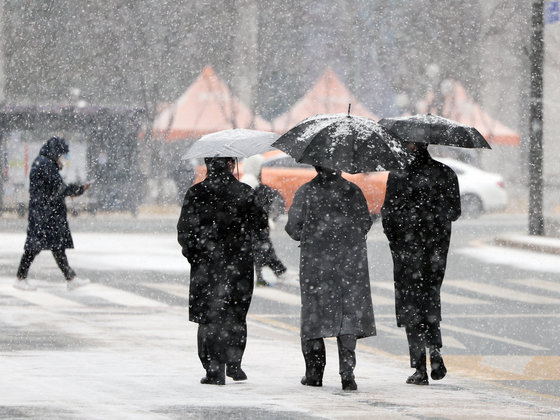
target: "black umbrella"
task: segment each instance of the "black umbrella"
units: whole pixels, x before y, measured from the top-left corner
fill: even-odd
[[[458,147],[467,148],[484,148],[491,149],[491,147],[478,130],[473,127],[461,124],[460,123],[440,116],[429,114],[419,114],[414,116],[380,119],[379,124],[383,126],[394,135],[405,141],[417,143],[424,143]]]
[[[282,150],[293,157],[299,162],[334,169],[339,169],[345,172],[356,173],[400,169],[404,166],[407,154],[397,139],[381,126],[371,119],[345,114],[322,114],[306,119],[291,129],[274,142],[272,146]]]

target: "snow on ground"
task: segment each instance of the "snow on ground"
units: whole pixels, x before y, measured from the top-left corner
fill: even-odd
[[[370,353],[358,348],[356,376],[360,391],[353,393],[341,392],[337,369],[336,344],[330,339],[327,346],[327,368],[322,388],[303,387],[298,382],[304,370],[297,333],[281,332],[250,317],[248,345],[243,365],[249,376],[248,382],[233,383],[229,378],[225,387],[199,385],[203,372],[196,354],[196,326],[186,321],[184,308],[170,307],[162,309],[112,309],[110,313],[85,308],[50,310],[36,306],[3,305],[0,309],[0,315],[5,322],[29,333],[37,329],[39,320],[43,329],[55,328],[58,334],[68,334],[74,337],[75,345],[64,349],[26,349],[1,352],[3,370],[0,400],[0,413],[8,408],[39,418],[112,419],[243,418],[303,418],[356,419],[385,418],[392,419],[425,418],[467,419],[474,418],[516,418],[525,419],[560,415],[560,410],[499,388],[450,373],[445,380],[423,387],[405,385],[404,380],[410,372],[404,361],[396,361],[379,353]]]
[[[188,322],[185,308],[158,302],[150,304],[149,299],[116,289],[108,296],[107,287],[95,284],[67,293],[62,284],[38,280],[39,292],[21,292],[11,287],[12,277],[0,277],[0,333],[2,374],[0,378],[0,418],[75,419],[176,419],[209,418],[303,419],[314,418],[341,419],[386,419],[435,418],[457,419],[492,418],[509,419],[560,418],[560,405],[557,399],[542,399],[530,394],[467,378],[451,371],[443,381],[434,382],[427,387],[405,385],[404,380],[411,373],[406,358],[396,359],[380,351],[358,347],[356,375],[359,392],[341,392],[335,340],[327,340],[327,365],[323,388],[304,387],[298,383],[304,371],[297,331],[276,328],[274,318],[250,313],[248,346],[243,364],[250,380],[237,384],[228,379],[225,387],[199,385],[203,371],[196,352],[196,325]],[[188,268],[173,234],[133,234],[75,233],[76,250],[71,251],[70,261],[73,266],[100,270],[125,269],[132,273],[148,270],[187,272]],[[0,243],[0,262],[13,260],[21,255],[25,234],[3,234]],[[101,292],[120,304],[110,306],[92,305],[90,296]],[[37,266],[54,264],[53,257],[44,252]]]
[[[542,272],[560,273],[560,255],[555,255],[497,246],[485,246],[462,248],[455,251],[476,259],[495,264],[505,265],[525,270],[530,270]],[[560,243],[559,239],[554,242]]]
[[[117,270],[138,271],[159,271],[177,273],[187,273],[189,269],[188,261],[181,255],[181,249],[174,234],[100,233],[89,233],[80,232],[72,234],[75,248],[67,250],[71,267],[105,271]],[[26,238],[25,233],[2,233],[2,239],[0,243],[0,255],[10,254],[11,259],[15,253],[20,258]],[[37,261],[46,264],[55,264],[50,252],[46,251],[40,254]],[[33,274],[35,266],[35,262],[30,270]]]

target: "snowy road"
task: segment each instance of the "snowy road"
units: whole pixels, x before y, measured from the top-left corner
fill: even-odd
[[[336,346],[330,341],[324,389],[307,389],[298,384],[303,370],[298,335],[297,255],[289,255],[294,245],[275,232],[279,252],[289,265],[289,280],[272,288],[257,288],[249,319],[249,341],[244,364],[250,379],[245,383],[229,383],[226,387],[205,387],[197,383],[203,373],[196,355],[196,327],[186,321],[186,276],[189,269],[180,253],[173,233],[113,233],[75,232],[76,249],[68,252],[71,264],[82,275],[91,278],[94,284],[68,293],[51,255],[42,253],[32,267],[30,279],[40,287],[36,293],[22,292],[10,287],[25,237],[22,233],[0,232],[0,357],[2,361],[0,418],[145,419],[220,418],[399,418],[560,418],[560,355],[557,348],[560,292],[556,273],[523,267],[510,272],[507,267],[483,260],[493,251],[471,241],[475,235],[456,230],[462,236],[453,250],[452,265],[444,289],[444,344],[449,377],[428,387],[412,387],[403,383],[408,373],[404,332],[394,326],[392,288],[383,251],[383,237],[375,230],[370,236],[373,292],[379,336],[361,341],[358,352],[357,393],[341,393],[337,371]],[[523,330],[534,323],[550,334],[527,335]],[[491,284],[476,273],[483,268],[496,281]],[[540,258],[526,252],[515,260]],[[464,265],[471,265],[471,273],[464,273]]]

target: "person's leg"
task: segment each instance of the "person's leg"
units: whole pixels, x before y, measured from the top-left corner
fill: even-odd
[[[65,249],[61,248],[52,249],[52,253],[56,262],[58,266],[62,272],[66,280],[69,281],[73,279],[76,275],[74,271],[69,265],[67,257],[65,251]]]
[[[301,340],[302,352],[304,357],[306,368],[305,375],[300,382],[304,385],[315,386],[322,386],[322,379],[326,362],[326,352],[323,338],[312,339],[308,340],[302,338]]]
[[[438,320],[436,320],[427,323],[426,342],[430,352],[431,377],[435,380],[439,380],[444,378],[447,372],[440,350],[442,346],[442,342],[440,324]]]
[[[40,252],[40,250],[36,251],[24,250],[24,253],[21,258],[17,273],[18,280],[24,280],[27,278],[28,272],[32,263],[35,258]]]
[[[411,367],[416,369],[415,373],[407,379],[407,383],[421,385],[428,385],[428,380],[426,368],[426,328],[424,324],[409,324],[405,326],[406,331],[410,357],[410,363]]]
[[[339,360],[339,372],[341,376],[342,386],[343,390],[357,390],[357,385],[354,379],[354,369],[356,365],[356,357],[355,353],[357,338],[353,335],[343,335],[337,337]]]
[[[206,371],[206,376],[201,379],[201,384],[225,385],[225,363],[222,362],[223,354],[223,346],[221,342],[221,328],[216,324],[199,324],[197,336],[198,352],[199,357],[203,366]]]
[[[241,367],[242,358],[246,347],[247,337],[247,325],[246,320],[242,322],[232,323],[228,329],[227,355],[226,368],[226,375],[230,377],[235,381],[246,380],[247,376]]]
[[[18,267],[17,273],[17,277],[13,285],[15,288],[26,291],[35,291],[37,287],[32,285],[28,282],[27,277],[30,266],[34,259],[40,252],[40,250],[34,251],[25,250],[21,258],[20,263]]]

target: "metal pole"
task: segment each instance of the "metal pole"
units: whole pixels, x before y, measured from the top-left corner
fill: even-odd
[[[543,150],[542,146],[543,126],[543,107],[542,103],[543,91],[544,34],[544,0],[533,1],[532,8],[532,29],[530,59],[531,73],[530,132],[529,159],[529,235],[544,235],[543,198]]]

